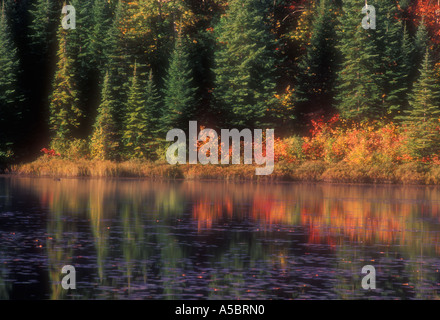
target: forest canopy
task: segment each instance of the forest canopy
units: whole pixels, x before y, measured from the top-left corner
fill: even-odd
[[[393,159],[434,157],[440,150],[439,120],[440,116],[440,6],[438,1],[418,0],[369,0],[367,4],[376,8],[376,29],[362,28],[364,0],[108,0],[1,0],[0,23],[0,163],[33,160],[45,146],[63,157],[82,157],[101,160],[160,159],[163,154],[166,132],[173,128],[186,129],[191,119],[210,128],[274,128],[276,136],[290,149],[300,138],[299,149],[292,157],[342,160],[347,154],[339,154],[337,145],[328,145],[362,126],[371,126],[373,131],[392,127],[400,132],[394,139],[406,143]],[[76,29],[62,28],[62,6],[71,4],[76,10]]]

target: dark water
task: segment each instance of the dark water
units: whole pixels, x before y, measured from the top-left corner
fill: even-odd
[[[432,187],[360,186],[316,184],[264,184],[209,182],[159,182],[135,180],[97,180],[0,177],[0,299],[372,299],[438,299],[440,295],[440,189]],[[76,290],[64,290],[61,285],[63,265],[73,265],[76,269]],[[363,290],[361,268],[372,264],[376,270],[376,290]]]

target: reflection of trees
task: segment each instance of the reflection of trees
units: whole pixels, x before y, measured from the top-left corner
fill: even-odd
[[[4,259],[3,254],[3,252],[5,252],[1,246],[0,248],[0,300],[5,300],[9,299],[9,294],[12,287],[11,283],[7,281],[6,281],[9,277],[9,271],[5,263],[3,263]]]
[[[72,263],[72,258],[81,242],[76,237],[84,227],[78,225],[79,218],[88,220],[96,255],[96,283],[105,288],[119,288],[114,292],[104,292],[97,297],[117,297],[123,292],[130,294],[140,291],[150,295],[160,294],[167,298],[180,299],[194,287],[205,286],[201,293],[212,298],[306,297],[309,286],[318,286],[323,284],[306,280],[301,272],[308,267],[303,248],[296,245],[326,245],[328,260],[322,263],[323,268],[335,271],[333,291],[340,298],[365,297],[365,292],[360,288],[361,268],[367,264],[377,265],[381,283],[380,296],[391,294],[403,297],[439,297],[429,286],[438,282],[438,273],[433,267],[434,261],[440,252],[439,224],[440,212],[440,194],[437,189],[426,187],[421,188],[298,184],[259,184],[182,182],[174,183],[133,180],[27,179],[17,179],[14,183],[37,193],[42,205],[50,210],[46,231],[51,238],[47,242],[52,298],[66,298],[66,291],[58,284],[62,277],[61,266]],[[199,265],[209,266],[202,270]]]
[[[56,194],[52,198],[53,200],[49,203],[50,207],[50,217],[48,218],[47,231],[48,235],[49,235],[46,246],[49,264],[49,276],[51,292],[50,299],[65,299],[69,291],[62,288],[61,281],[64,276],[61,272],[63,265],[73,265],[72,261],[73,249],[76,244],[76,227],[75,223],[70,223],[64,220],[66,214],[69,210],[64,201],[65,199],[60,193],[58,198]]]

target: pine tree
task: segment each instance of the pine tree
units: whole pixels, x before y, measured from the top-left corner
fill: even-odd
[[[298,104],[296,112],[299,114],[309,113],[321,109],[328,112],[330,111],[333,103],[334,87],[335,83],[336,55],[335,45],[336,39],[335,29],[336,25],[336,12],[335,7],[331,1],[327,0],[321,0],[314,20],[312,24],[312,34],[305,54],[299,64],[299,72],[296,81],[296,92]]]
[[[378,85],[379,80],[376,73],[379,68],[378,63],[379,57],[375,49],[374,30],[370,29],[364,30],[361,24],[362,15],[359,6],[359,2],[354,0],[346,0],[342,4],[343,13],[339,20],[340,24],[339,35],[340,43],[338,47],[342,55],[342,63],[338,75],[337,95],[336,97],[338,110],[343,118],[361,120],[367,118],[378,118],[384,114],[380,107],[381,99],[381,91]]]
[[[58,33],[58,42],[59,48],[57,54],[58,61],[53,86],[53,92],[51,96],[50,107],[50,128],[53,134],[52,147],[59,152],[65,152],[72,138],[76,136],[83,113],[79,107],[78,95],[76,87],[74,71],[73,65],[73,61],[67,51],[67,31],[60,26]]]
[[[117,158],[117,153],[119,145],[119,140],[116,123],[114,118],[115,108],[113,101],[110,96],[109,79],[109,74],[106,73],[103,86],[101,103],[98,109],[98,114],[94,126],[94,130],[91,139],[90,149],[92,158],[102,160],[113,160]]]
[[[19,61],[17,55],[17,50],[12,40],[4,5],[3,3],[0,14],[0,129],[0,158],[2,158],[3,153],[10,149],[15,140],[20,128],[19,124],[22,117],[21,103],[23,96],[19,93],[20,91],[18,80],[19,70]]]
[[[164,81],[164,110],[162,120],[164,130],[168,130],[174,128],[179,128],[183,129],[188,127],[188,122],[195,119],[197,101],[196,98],[196,89],[193,85],[193,81],[192,70],[189,64],[188,54],[182,40],[182,37],[180,33],[176,41],[174,50],[170,58],[170,62],[166,77]]]
[[[276,81],[275,70],[276,63],[275,54],[276,43],[267,23],[267,9],[269,5],[269,1],[251,0],[231,0],[228,4],[228,9],[218,25],[218,48],[215,54],[215,69],[214,98],[218,107],[225,113],[229,125],[240,128],[247,127],[251,128],[259,126],[264,123],[264,118],[268,116],[266,110],[271,108],[274,103]]]
[[[403,124],[407,126],[410,139],[410,148],[413,155],[419,157],[425,157],[439,151],[440,147],[440,136],[438,127],[440,118],[440,84],[435,73],[429,51],[427,48],[425,55],[420,71],[420,76],[414,86],[409,102],[410,106],[410,110],[405,110],[405,114]]]
[[[140,78],[137,72],[137,66],[135,63],[126,109],[124,129],[122,135],[122,139],[125,150],[125,155],[129,158],[144,158],[148,156],[147,144],[151,138],[149,129],[150,120],[148,117],[148,112],[145,99],[144,87],[142,81],[142,73]]]

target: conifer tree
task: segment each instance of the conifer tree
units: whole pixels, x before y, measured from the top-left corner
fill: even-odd
[[[426,49],[428,48],[429,40],[429,36],[427,28],[425,23],[423,19],[422,19],[419,24],[415,37],[414,42],[414,53],[415,55],[413,63],[416,67],[416,70],[419,70],[423,62],[425,57]]]
[[[138,76],[137,69],[137,65],[135,64],[126,108],[124,129],[122,135],[122,140],[125,150],[125,155],[129,158],[144,158],[148,156],[147,145],[148,142],[151,138],[149,130],[150,119],[148,117],[148,112],[146,104],[144,88],[142,78],[142,74]]]
[[[58,33],[58,44],[59,48],[57,54],[57,67],[53,84],[53,90],[50,101],[50,128],[53,134],[52,147],[59,152],[64,152],[67,150],[69,143],[77,134],[83,114],[79,106],[78,95],[76,87],[75,77],[73,65],[73,61],[67,51],[67,38],[66,33],[69,32],[65,30],[60,26]]]
[[[4,3],[1,8],[0,17],[0,128],[0,158],[2,158],[3,152],[10,149],[15,140],[19,129],[19,122],[22,117],[22,111],[20,103],[23,98],[21,94],[18,81],[19,69],[19,61],[17,55],[17,50],[12,40],[4,5]]]
[[[153,76],[152,70],[150,70],[147,82],[146,81],[145,99],[145,103],[150,125],[150,131],[153,136],[158,136],[162,130],[160,120],[162,116],[161,104],[161,98],[155,84]]]
[[[320,109],[329,112],[332,105],[334,92],[336,65],[336,52],[335,48],[336,42],[336,36],[335,32],[336,26],[336,9],[332,1],[326,0],[321,0],[312,25],[312,34],[305,54],[299,64],[299,72],[296,81],[296,92],[298,104],[296,112],[299,114],[309,113]]]
[[[373,40],[375,41],[376,51],[379,57],[378,69],[375,76],[381,91],[380,95],[382,107],[381,113],[391,118],[401,110],[406,101],[407,86],[405,81],[406,75],[406,67],[404,59],[403,42],[402,33],[405,32],[400,19],[397,18],[399,13],[396,0],[384,0],[376,3],[376,14],[377,20]]]
[[[105,53],[107,42],[107,37],[108,31],[111,25],[111,11],[109,3],[105,1],[99,0],[94,0],[92,10],[93,23],[89,37],[90,47],[90,56],[94,71],[98,71],[100,75],[104,75],[105,63]]]
[[[361,120],[367,118],[377,118],[383,115],[383,111],[380,107],[381,99],[381,92],[376,75],[378,68],[379,57],[375,49],[374,30],[370,29],[365,30],[360,23],[363,16],[358,1],[352,0],[346,0],[342,4],[343,13],[340,18],[340,24],[339,35],[340,43],[338,47],[342,55],[342,63],[338,74],[337,97],[337,107],[342,117],[349,119]]]
[[[162,120],[165,131],[174,128],[179,128],[183,129],[188,128],[188,122],[195,119],[197,99],[196,98],[196,89],[193,85],[193,80],[192,71],[188,59],[188,54],[184,45],[181,33],[176,40],[175,47],[170,59],[169,67],[164,82],[164,108]]]
[[[427,48],[422,65],[420,69],[420,74],[419,78],[415,84],[409,100],[410,110],[405,110],[405,114],[403,124],[407,126],[410,139],[410,148],[413,156],[422,157],[428,156],[439,151],[440,147],[439,122],[440,116],[440,83],[436,76],[429,50]]]
[[[57,26],[59,23],[60,6],[58,1],[52,0],[37,0],[35,4],[31,7],[30,11],[31,22],[29,26],[30,31],[29,34],[31,45],[32,50],[33,48],[33,54],[42,58],[49,54],[53,43],[56,43]]]
[[[94,126],[93,135],[92,133],[90,149],[92,158],[103,160],[113,160],[117,158],[117,153],[119,145],[117,128],[114,117],[114,101],[110,98],[109,75],[110,74],[106,73],[103,84],[101,104],[99,105],[98,112]]]
[[[120,28],[120,26],[126,14],[126,5],[124,1],[118,0],[116,6],[113,21],[108,29],[103,50],[106,65],[109,75],[109,86],[111,99],[113,99],[116,106],[115,117],[118,127],[118,131],[122,131],[124,122],[126,103],[127,103],[130,81],[129,83],[130,75],[130,64],[128,60],[126,48],[124,44],[124,35]]]
[[[231,0],[228,4],[228,9],[218,25],[218,46],[215,56],[215,65],[214,72],[215,76],[214,91],[214,96],[218,108],[222,110],[228,118],[229,125],[237,127],[247,127],[252,128],[264,123],[264,119],[267,115],[266,111],[274,102],[276,79],[275,73],[276,65],[275,51],[276,42],[267,23],[267,10],[269,5],[268,1],[252,0]]]

